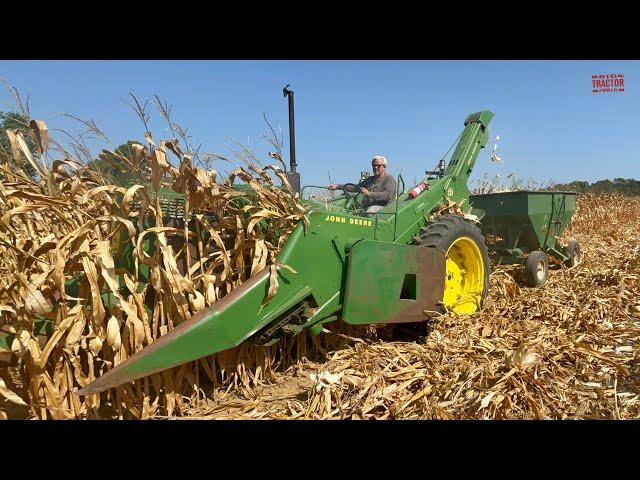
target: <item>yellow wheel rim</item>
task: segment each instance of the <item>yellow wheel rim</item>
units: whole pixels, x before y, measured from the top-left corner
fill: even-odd
[[[443,302],[447,310],[456,313],[473,313],[479,310],[484,289],[485,275],[484,261],[480,250],[475,241],[468,237],[461,237],[456,239],[446,252],[446,267],[445,286]]]

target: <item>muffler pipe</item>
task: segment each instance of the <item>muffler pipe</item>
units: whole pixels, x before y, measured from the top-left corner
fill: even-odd
[[[289,133],[290,155],[290,172],[287,172],[287,178],[294,192],[300,193],[300,175],[296,171],[297,164],[296,160],[295,139],[294,103],[294,92],[288,88],[291,84],[287,84],[283,89],[283,96],[288,97],[289,119]]]

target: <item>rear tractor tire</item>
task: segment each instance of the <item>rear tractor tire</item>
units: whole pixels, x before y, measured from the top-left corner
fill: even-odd
[[[415,238],[413,244],[421,246],[438,248],[445,252],[446,264],[444,291],[442,302],[443,313],[447,311],[459,314],[470,314],[480,310],[488,294],[489,284],[489,262],[488,251],[480,229],[473,222],[457,215],[445,215],[422,229],[421,234]]]
[[[528,285],[534,287],[543,285],[548,280],[549,264],[547,253],[540,251],[532,251],[527,257],[525,264],[525,277]]]
[[[568,240],[568,244],[566,249],[568,257],[570,258],[566,261],[566,265],[570,268],[574,267],[580,263],[582,259],[582,254],[580,245],[577,240],[572,238]]]

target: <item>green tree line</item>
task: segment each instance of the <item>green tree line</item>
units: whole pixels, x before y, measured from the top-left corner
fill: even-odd
[[[618,193],[629,196],[640,195],[640,180],[619,178],[614,178],[613,180],[605,179],[590,183],[586,181],[575,181],[564,184],[555,184],[547,189],[549,190],[558,191],[573,191],[579,193]]]

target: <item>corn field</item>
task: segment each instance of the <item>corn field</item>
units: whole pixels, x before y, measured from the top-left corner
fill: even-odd
[[[543,288],[524,288],[521,267],[497,267],[490,276],[490,296],[483,311],[469,316],[444,316],[428,321],[411,340],[400,340],[391,327],[380,329],[329,324],[330,333],[314,337],[304,333],[267,348],[248,343],[99,394],[79,397],[78,390],[224,296],[257,272],[269,268],[271,283],[265,302],[277,291],[276,256],[294,225],[305,220],[305,208],[290,190],[276,187],[287,179],[278,167],[246,165],[222,179],[215,171],[196,168],[175,139],[156,142],[147,132],[146,147],[134,146],[131,157],[121,159],[133,171],[147,171],[151,182],[125,187],[110,184],[71,155],[45,163],[49,140],[45,123],[32,121],[30,130],[40,155],[31,154],[20,131],[10,131],[11,152],[0,153],[0,332],[7,340],[7,348],[0,347],[0,418],[13,418],[17,409],[25,417],[37,419],[189,418],[522,419],[639,418],[637,348],[640,331],[640,247],[637,242],[639,198],[585,195],[578,197],[578,211],[565,236],[580,240],[585,260],[572,270],[558,265]],[[291,382],[303,375],[303,397],[262,398],[263,387]],[[169,215],[159,193],[164,188],[185,196],[180,214]],[[33,181],[19,166],[27,161],[39,174]],[[231,188],[236,179],[251,189]]]
[[[300,221],[305,221],[304,210],[290,190],[274,187],[274,178],[287,179],[277,167],[237,169],[219,183],[216,172],[192,167],[190,156],[181,152],[177,139],[155,143],[150,133],[145,136],[150,148],[134,148],[132,158],[122,158],[132,172],[147,169],[152,183],[128,188],[103,183],[97,174],[73,159],[54,160],[50,168],[28,150],[22,132],[9,131],[12,151],[0,158],[0,302],[1,328],[9,347],[0,350],[3,366],[0,370],[0,397],[13,404],[28,407],[30,417],[44,419],[103,418],[148,418],[157,413],[179,415],[187,402],[201,394],[201,383],[228,384],[241,389],[270,376],[275,360],[288,355],[292,345],[267,348],[245,346],[187,364],[104,394],[79,398],[77,390],[233,290],[250,276],[266,268],[271,268],[271,284],[265,303],[277,288],[275,257],[292,228]],[[166,217],[157,191],[166,187],[185,196],[182,218]],[[47,151],[48,135],[44,122],[31,122],[41,155]],[[27,160],[39,174],[40,181],[34,181],[18,166]],[[236,178],[252,188],[251,195],[230,187]],[[167,161],[168,153],[177,156],[178,169]],[[306,353],[298,348],[295,356]],[[8,417],[3,407],[0,416]]]

